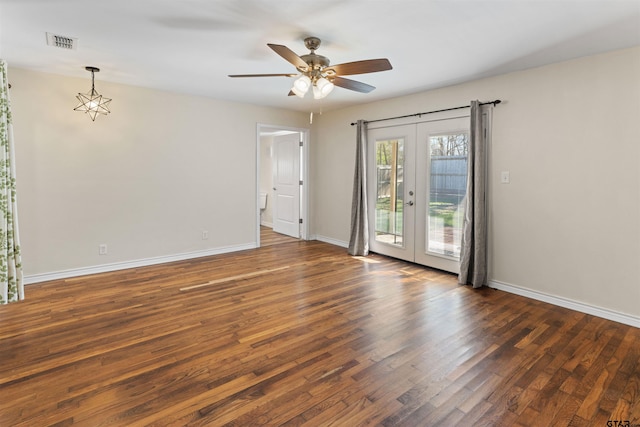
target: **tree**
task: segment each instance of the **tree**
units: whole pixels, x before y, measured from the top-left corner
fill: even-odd
[[[468,134],[451,134],[434,136],[430,137],[431,153],[432,156],[466,156],[468,152]]]

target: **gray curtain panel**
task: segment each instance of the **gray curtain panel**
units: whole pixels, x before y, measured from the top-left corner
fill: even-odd
[[[487,169],[486,144],[483,131],[481,107],[479,101],[471,101],[470,134],[468,156],[468,168],[465,211],[461,247],[459,284],[471,284],[475,289],[487,284],[487,225],[486,192]]]
[[[367,126],[364,120],[357,120],[356,154],[353,191],[352,205],[350,237],[348,253],[355,256],[366,256],[369,252],[369,239],[367,197]]]

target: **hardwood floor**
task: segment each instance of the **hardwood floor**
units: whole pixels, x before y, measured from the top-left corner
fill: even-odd
[[[0,307],[0,426],[248,426],[252,425],[323,426],[395,425],[412,426],[607,426],[614,419],[640,425],[640,329],[491,289],[474,290],[457,284],[451,275],[383,257],[351,258],[344,249],[321,242],[292,241],[237,253],[26,286],[26,301]]]
[[[260,229],[260,245],[261,247],[284,243],[294,242],[300,239],[277,233],[272,230],[272,228],[261,226]]]

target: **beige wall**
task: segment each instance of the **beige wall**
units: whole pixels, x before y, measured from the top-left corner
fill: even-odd
[[[257,123],[294,127],[306,126],[306,114],[101,82],[97,75],[96,87],[103,95],[113,98],[110,116],[98,117],[94,123],[86,116],[73,110],[76,104],[75,94],[89,90],[90,79],[77,79],[12,68],[9,73],[16,145],[20,226],[25,275],[29,276],[141,260],[229,250],[255,245],[257,216],[256,137]],[[99,256],[97,246],[102,243],[108,244],[108,254]],[[208,240],[201,239],[204,229],[210,234]]]
[[[640,318],[640,47],[637,47],[399,98],[331,112],[318,116],[311,128],[310,160],[311,234],[321,239],[345,245],[348,239],[353,174],[355,128],[349,124],[359,118],[374,119],[467,104],[472,99],[504,101],[494,109],[490,193],[491,225],[491,277],[492,281]],[[73,110],[75,93],[87,90],[89,81],[17,69],[9,69],[16,141],[20,223],[26,275],[30,276],[179,255],[240,248],[256,244],[256,123],[302,128],[309,127],[307,114],[212,100],[97,81],[97,89],[113,99],[111,115],[92,121]],[[498,184],[501,170],[511,171],[511,185]],[[98,244],[108,243],[109,255],[98,256]],[[209,230],[209,240],[201,240],[202,230]]]
[[[319,117],[315,143],[312,147],[315,234],[322,240],[348,242],[356,128],[349,125],[358,118],[375,119],[468,104],[471,99],[487,101],[499,98],[504,102],[494,109],[490,193],[491,226],[490,239],[491,279],[495,282],[633,316],[640,317],[640,48],[636,47],[394,99],[326,113]],[[499,184],[500,171],[510,170],[511,184]]]

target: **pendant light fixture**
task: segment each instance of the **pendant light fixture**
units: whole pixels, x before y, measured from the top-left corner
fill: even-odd
[[[76,97],[80,102],[73,110],[78,111],[88,114],[92,121],[95,121],[96,115],[101,114],[106,115],[110,113],[108,106],[112,99],[102,96],[95,90],[94,77],[94,73],[100,71],[100,69],[92,66],[88,66],[84,68],[91,72],[92,84],[91,90],[85,94],[80,92]]]

